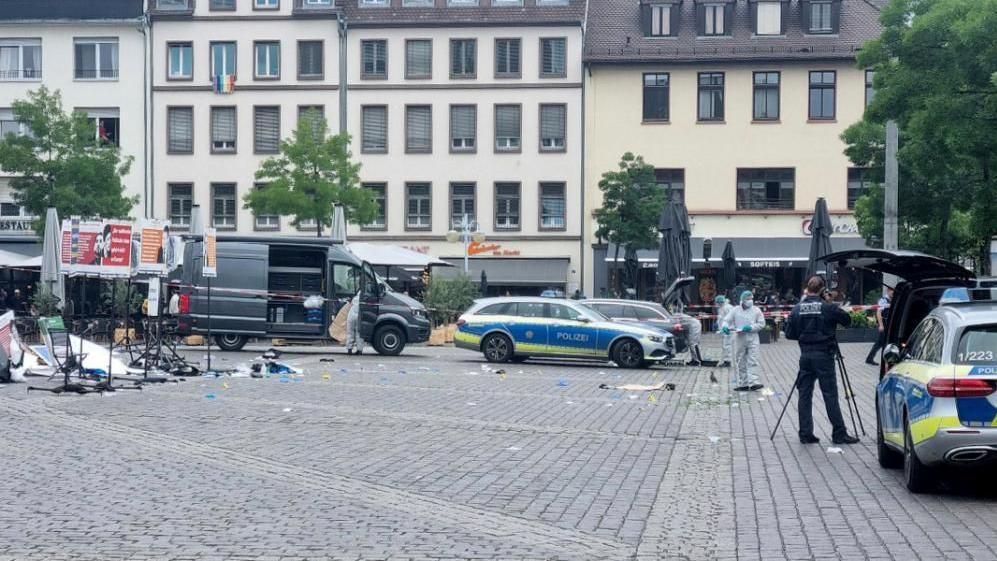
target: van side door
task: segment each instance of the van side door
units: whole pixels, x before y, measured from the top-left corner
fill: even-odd
[[[269,248],[266,244],[231,242],[219,242],[217,246],[217,277],[210,279],[211,289],[210,311],[212,332],[252,335],[265,335],[268,329],[267,306]],[[207,286],[208,280],[201,276],[202,264],[200,255],[193,257],[191,275],[195,286],[191,300],[191,313],[196,329],[206,331],[208,313]]]
[[[379,315],[379,306],[381,295],[381,288],[378,283],[373,268],[366,260],[362,265],[361,283],[362,287],[361,297],[360,320],[360,333],[362,338],[369,339],[373,336],[373,332]]]

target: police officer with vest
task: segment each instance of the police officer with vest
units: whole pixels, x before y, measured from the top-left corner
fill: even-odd
[[[858,438],[848,434],[838,400],[834,353],[837,349],[835,334],[837,324],[848,328],[851,319],[844,310],[824,299],[825,283],[821,277],[815,276],[810,278],[806,286],[804,299],[794,307],[787,321],[785,330],[787,338],[798,341],[801,352],[797,382],[799,393],[799,435],[801,443],[810,444],[819,442],[813,431],[812,402],[815,383],[819,382],[827,413],[832,426],[832,440],[834,444],[853,444],[859,442]]]

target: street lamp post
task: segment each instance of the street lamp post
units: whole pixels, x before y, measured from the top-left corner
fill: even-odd
[[[469,275],[469,263],[468,259],[469,253],[469,245],[471,241],[482,243],[485,239],[485,235],[481,232],[477,230],[477,226],[470,218],[468,214],[463,214],[459,226],[459,230],[453,229],[447,232],[446,236],[447,242],[454,243],[459,240],[463,243],[464,255],[464,271],[465,275]]]

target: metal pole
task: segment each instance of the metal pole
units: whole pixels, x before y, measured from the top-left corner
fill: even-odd
[[[898,149],[899,134],[897,125],[895,121],[891,120],[886,122],[885,186],[883,248],[887,250],[898,250],[898,190],[899,176],[897,155]],[[895,287],[897,279],[892,275],[884,275],[883,283]]]
[[[464,247],[464,270],[465,276],[469,274],[469,261],[468,257],[469,239],[469,232],[468,215],[465,213],[462,217],[461,230],[461,235]]]
[[[207,285],[207,333],[206,340],[207,364],[206,373],[211,372],[211,352],[210,348],[211,334],[211,276],[205,277]]]

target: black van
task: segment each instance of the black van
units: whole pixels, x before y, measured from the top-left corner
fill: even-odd
[[[343,305],[361,291],[361,336],[382,355],[398,355],[408,343],[427,342],[430,332],[430,324],[425,307],[416,300],[392,290],[377,278],[369,263],[362,262],[340,243],[325,239],[278,237],[219,236],[217,242],[217,277],[209,279],[202,277],[202,242],[199,236],[187,236],[184,248],[183,264],[174,276],[180,295],[179,332],[183,334],[207,334],[207,285],[211,286],[211,333],[220,349],[231,351],[240,350],[250,337],[276,337],[294,339],[328,339],[328,328]],[[307,309],[303,301],[309,296],[320,296],[325,300],[321,308]]]

